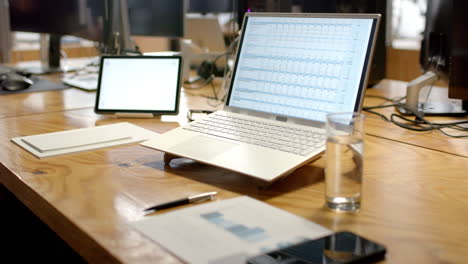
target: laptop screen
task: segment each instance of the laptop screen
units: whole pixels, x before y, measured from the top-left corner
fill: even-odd
[[[335,15],[323,16],[310,14],[306,15],[272,16],[251,14],[246,16],[237,55],[237,59],[227,105],[233,107],[316,121],[325,121],[326,112],[350,112],[359,110],[367,70],[378,16],[360,16]]]

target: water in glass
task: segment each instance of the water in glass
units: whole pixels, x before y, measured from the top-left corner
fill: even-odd
[[[326,171],[326,201],[329,208],[340,211],[355,211],[360,208],[361,196],[361,191],[363,164],[363,141],[362,137],[358,137],[351,135],[345,135],[341,136],[335,136],[327,138]]]

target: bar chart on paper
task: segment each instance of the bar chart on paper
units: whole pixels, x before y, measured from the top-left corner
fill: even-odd
[[[250,242],[259,242],[265,240],[269,238],[269,236],[265,229],[258,227],[254,227],[250,228],[242,224],[240,224],[225,218],[223,214],[219,212],[215,211],[210,213],[202,214],[201,217],[206,220],[220,228],[221,228],[230,233],[245,241]]]
[[[356,91],[359,87],[367,50],[372,22],[364,19],[320,18],[274,18],[254,17],[246,29],[239,57],[237,75],[234,82],[230,105],[234,106],[243,107],[255,110],[308,119],[324,121],[325,112],[353,111],[355,99],[349,96],[356,96]]]
[[[330,234],[330,230],[304,219],[246,196],[241,196],[234,198],[202,204],[187,208],[146,218],[131,224],[135,228],[150,238],[156,241],[188,263],[244,263],[248,257],[280,248],[293,244],[308,238],[315,238]]]

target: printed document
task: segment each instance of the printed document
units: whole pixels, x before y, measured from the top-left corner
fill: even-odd
[[[150,216],[142,220],[131,223],[132,226],[151,239],[157,242],[188,263],[244,263],[248,257],[254,256],[260,253],[267,252],[294,244],[306,239],[316,238],[331,234],[331,231],[310,221],[246,196],[211,202],[155,216]]]

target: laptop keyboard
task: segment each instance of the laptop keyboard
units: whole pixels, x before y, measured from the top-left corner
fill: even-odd
[[[228,116],[221,112],[212,114],[201,120],[190,123],[182,128],[201,133],[220,137],[270,148],[304,156],[325,145],[325,135],[323,130],[315,128],[299,128],[279,125],[268,122],[254,120],[236,117]]]

